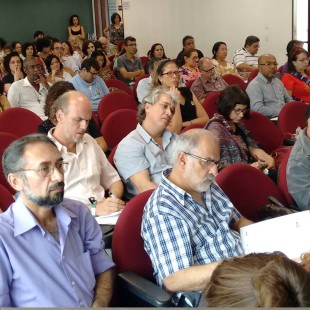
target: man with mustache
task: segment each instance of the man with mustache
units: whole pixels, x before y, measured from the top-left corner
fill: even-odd
[[[100,307],[107,306],[111,298],[113,278],[112,268],[114,264],[103,249],[102,233],[100,228],[87,209],[82,203],[64,198],[64,172],[68,164],[62,157],[54,143],[46,135],[34,134],[15,140],[5,151],[2,159],[4,172],[9,183],[19,194],[17,200],[0,217],[0,307],[7,307]]]
[[[24,61],[24,70],[27,75],[24,79],[14,82],[11,86],[8,93],[8,99],[12,107],[21,107],[30,110],[36,114],[44,120],[47,118],[44,112],[44,105],[47,93],[50,86],[47,81],[43,73],[44,69],[41,63],[37,57],[27,57]]]
[[[275,56],[268,54],[263,54],[258,59],[258,64],[259,72],[257,76],[251,81],[246,89],[246,91],[250,99],[251,110],[253,110],[265,115],[269,118],[277,117],[280,111],[285,104],[293,100],[288,94],[281,80],[277,78],[277,62]]]
[[[132,37],[126,37],[124,40],[124,48],[126,52],[122,55],[117,58],[117,77],[124,82],[133,86],[135,78],[143,74],[144,74],[144,69],[141,61],[139,57],[135,56],[137,52],[137,46],[136,39]]]
[[[69,91],[60,96],[53,104],[57,121],[56,127],[52,129],[48,132],[48,136],[56,145],[65,161],[68,162],[68,168],[65,174],[65,197],[80,201],[87,205],[90,209],[95,207],[96,216],[105,215],[124,209],[124,202],[120,199],[123,194],[123,185],[117,172],[114,168],[108,161],[104,153],[95,140],[89,135],[85,133],[92,115],[92,110],[91,105],[87,97],[83,94],[77,91]],[[89,198],[94,198],[95,203],[90,204]],[[105,192],[110,192],[110,197],[105,198]]]
[[[223,259],[243,254],[239,232],[241,227],[253,223],[240,215],[228,198],[214,181],[220,157],[219,141],[212,133],[204,129],[192,129],[180,135],[173,143],[168,154],[173,168],[164,170],[161,182],[148,201],[144,209],[141,233],[144,240],[144,247],[151,260],[158,285],[173,293],[173,301],[177,306],[179,301],[185,302],[190,306],[189,300],[193,297],[198,298],[192,291],[200,291],[205,289],[214,269]]]

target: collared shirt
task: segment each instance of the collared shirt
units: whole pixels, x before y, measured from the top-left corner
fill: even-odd
[[[76,144],[76,153],[68,152],[66,147],[59,143],[52,135],[53,129],[48,132],[48,137],[55,143],[65,162],[69,163],[68,167],[64,175],[65,179],[65,197],[83,202],[85,204],[89,204],[88,198],[93,197],[99,202],[104,200],[105,190],[109,189],[112,184],[120,179],[119,175],[112,165],[108,161],[104,153],[95,140],[87,134],[85,134],[82,140]]]
[[[254,67],[258,67],[258,57],[260,57],[256,54],[253,55],[253,54],[249,52],[244,48],[240,48],[242,49],[237,50],[233,56],[233,64],[237,67],[243,63]]]
[[[150,180],[156,184],[160,183],[162,171],[169,166],[168,160],[166,156],[172,141],[175,139],[176,135],[169,131],[165,130],[163,133],[163,150],[143,128],[139,123],[136,129],[126,136],[119,144],[114,157],[114,161],[118,171],[124,182],[125,182],[127,191],[131,194],[135,195],[139,194],[137,190],[130,180],[130,177],[139,172],[148,169],[150,176]]]
[[[93,111],[97,111],[98,110],[98,106],[102,97],[109,93],[109,89],[101,78],[97,76],[94,80],[93,82],[89,83],[85,82],[81,77],[80,74],[76,74],[72,79],[71,82],[74,86],[76,90],[81,92],[82,93],[88,98],[91,103]]]
[[[250,98],[251,110],[253,110],[263,114],[268,117],[271,118],[278,116],[279,112],[286,103],[293,100],[288,94],[282,82],[278,78],[274,77],[270,82],[259,72],[257,76],[250,82],[246,89],[246,91]]]
[[[65,199],[62,203],[53,208],[56,216],[59,230],[59,243],[44,229],[23,202],[20,197],[9,208],[6,212],[0,215],[0,307],[91,307],[94,295],[95,276],[111,268],[114,264],[103,249],[102,233],[100,228],[86,207],[81,203]]]
[[[160,184],[155,190],[145,206],[142,221],[141,235],[144,240],[144,247],[151,259],[154,270],[154,274],[159,285],[164,288],[163,279],[177,271],[191,266],[207,264],[227,258],[243,254],[240,237],[238,233],[230,228],[232,224],[239,220],[241,216],[220,188],[214,183],[202,193],[205,206],[199,204],[186,192],[168,180],[171,169],[167,169],[163,173],[162,179]]]
[[[196,97],[200,100],[206,97],[209,93],[214,92],[221,91],[229,85],[220,77],[215,76],[209,81],[202,77],[197,78],[193,83],[190,89],[194,93]]]
[[[132,80],[123,78],[122,74],[120,73],[120,69],[123,68],[124,68],[129,72],[133,72],[139,70],[144,70],[142,63],[139,57],[135,56],[134,55],[133,61],[129,60],[126,56],[126,53],[117,58],[117,77],[124,82],[128,84],[132,82]]]
[[[145,96],[149,94],[152,82],[152,77],[150,76],[146,78],[140,80],[137,87],[137,93],[138,101],[141,103],[143,100]]]
[[[45,116],[44,109],[45,101],[47,94],[48,90],[43,84],[39,83],[39,92],[37,92],[35,88],[31,85],[27,77],[15,82],[10,86],[8,93],[8,99],[12,107],[19,107],[27,109],[31,111],[36,114],[43,120],[47,119],[47,116]]]

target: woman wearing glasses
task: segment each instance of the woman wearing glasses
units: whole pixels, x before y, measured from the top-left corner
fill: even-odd
[[[173,60],[168,59],[162,61],[158,66],[153,78],[152,88],[162,85],[165,89],[169,89],[173,91],[178,95],[179,99],[179,105],[176,107],[176,111],[173,119],[180,118],[181,123],[181,127],[185,127],[194,124],[206,124],[209,118],[206,112],[203,108],[201,104],[191,90],[185,87],[180,87],[180,79],[178,66],[176,64]],[[177,133],[179,131],[173,131]]]
[[[284,74],[282,78],[282,81],[290,96],[292,96],[294,100],[304,101],[310,103],[310,77],[307,73],[307,69],[309,66],[309,55],[307,51],[301,48],[297,47],[290,52],[288,58],[288,73]]]
[[[263,150],[259,148],[257,144],[253,139],[249,131],[245,127],[242,122],[243,118],[248,117],[250,109],[250,100],[246,92],[236,85],[228,85],[221,93],[217,105],[217,112],[209,121],[205,128],[211,131],[219,138],[220,146],[220,163],[222,168],[234,163],[247,163],[258,169],[269,169],[274,168],[275,164],[274,159]]]

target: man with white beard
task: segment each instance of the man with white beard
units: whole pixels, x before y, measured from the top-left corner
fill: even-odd
[[[216,266],[225,258],[242,255],[243,251],[239,231],[241,227],[253,223],[242,217],[219,187],[214,181],[214,177],[217,173],[217,167],[220,157],[219,141],[212,133],[204,129],[192,129],[179,136],[173,143],[169,152],[172,168],[164,171],[161,182],[148,201],[145,207],[142,222],[142,236],[144,240],[144,246],[151,259],[158,285],[173,293],[173,301],[177,306],[179,301],[190,299],[193,295],[192,291],[201,291],[205,289]]]

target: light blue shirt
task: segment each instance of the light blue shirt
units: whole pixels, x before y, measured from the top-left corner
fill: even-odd
[[[138,100],[141,104],[145,96],[149,94],[152,82],[152,77],[150,76],[146,78],[140,80],[137,87],[137,94]]]
[[[44,229],[19,197],[9,208],[6,212],[0,215],[0,307],[91,307],[94,295],[94,288],[96,283],[95,276],[114,266],[111,260],[103,249],[102,233],[100,228],[83,203],[67,199],[53,209],[57,218],[60,244]]]
[[[101,78],[97,76],[92,83],[88,83],[83,80],[80,76],[80,74],[76,74],[72,79],[71,82],[74,86],[77,91],[79,91],[89,98],[88,99],[91,103],[93,111],[97,111],[98,110],[98,106],[102,97],[109,93],[109,89]]]
[[[256,111],[270,118],[276,117],[279,113],[283,106],[288,102],[293,100],[288,94],[283,84],[279,79],[274,77],[270,82],[259,72],[257,76],[250,82],[246,89],[246,91],[250,99],[251,110]]]
[[[137,190],[130,180],[130,177],[139,172],[148,169],[151,181],[157,184],[160,183],[162,171],[170,166],[167,156],[167,152],[176,136],[174,133],[166,130],[163,133],[163,150],[143,128],[139,123],[136,129],[124,138],[119,144],[114,157],[114,161],[118,171],[124,182],[125,182],[127,191],[131,194],[135,195],[139,194]]]

